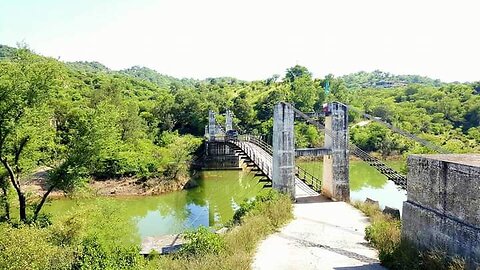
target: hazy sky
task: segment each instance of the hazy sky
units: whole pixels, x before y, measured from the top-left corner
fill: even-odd
[[[146,66],[171,76],[200,78],[222,76],[231,76],[247,80],[264,79],[274,74],[284,75],[286,69],[296,64],[306,66],[317,78],[330,73],[341,75],[362,70],[369,71],[378,69],[398,74],[420,74],[447,81],[480,81],[480,0],[297,0],[293,1],[271,0],[37,0],[0,0],[0,44],[15,46],[16,42],[24,41],[36,52],[68,61],[83,60],[100,62],[115,70],[137,65]]]

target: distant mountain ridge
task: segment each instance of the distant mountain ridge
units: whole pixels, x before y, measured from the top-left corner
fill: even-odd
[[[112,70],[101,63],[94,61],[76,61],[74,62],[65,62],[66,65],[74,69],[89,72],[94,72],[117,73],[130,76],[153,83],[163,88],[175,88],[181,85],[187,85],[192,86],[201,82],[210,82],[214,81],[229,84],[243,82],[232,77],[207,78],[203,80],[191,79],[184,78],[182,79],[160,73],[150,68],[140,66],[136,66],[118,71]],[[437,79],[433,79],[425,76],[415,75],[396,75],[378,70],[371,72],[362,71],[337,77],[343,80],[347,88],[351,89],[360,88],[387,88],[403,86],[410,84],[419,84],[438,87],[443,85],[444,83]],[[0,45],[0,58],[7,58],[13,55],[16,49],[5,45]]]
[[[439,87],[444,84],[444,83],[437,79],[432,79],[428,77],[424,76],[414,75],[395,75],[388,72],[378,70],[374,70],[376,71],[370,72],[362,71],[338,77],[343,80],[348,88],[388,88],[393,87],[404,86],[410,84],[419,84]]]

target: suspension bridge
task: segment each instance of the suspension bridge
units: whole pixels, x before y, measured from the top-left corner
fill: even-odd
[[[351,206],[343,202],[350,200],[349,173],[349,153],[358,154],[389,178],[400,183],[405,183],[405,178],[370,155],[349,143],[348,136],[348,107],[340,103],[331,103],[326,109],[323,115],[325,120],[323,124],[314,118],[322,115],[302,112],[290,104],[282,102],[274,106],[272,144],[267,143],[262,137],[245,134],[238,136],[229,136],[228,130],[232,129],[231,113],[227,111],[225,127],[220,126],[213,112],[209,112],[209,124],[206,128],[206,154],[218,158],[221,164],[236,166],[238,158],[260,177],[259,182],[263,182],[265,187],[271,187],[288,194],[296,201],[294,212],[295,219],[280,232],[269,237],[259,246],[252,269],[317,269],[321,265],[325,268],[332,268],[371,265],[368,269],[383,269],[378,263],[375,250],[363,244],[363,232],[368,222]],[[295,117],[313,125],[325,133],[324,146],[320,148],[295,149],[294,127]],[[319,157],[323,156],[323,175],[322,179],[295,163],[295,158],[300,156]],[[337,202],[324,203],[326,198],[330,198]]]
[[[257,176],[261,176],[259,182],[263,182],[265,187],[272,187],[283,192],[289,193],[293,197],[303,197],[321,193],[335,200],[349,201],[349,155],[353,155],[364,161],[394,183],[401,188],[406,189],[407,177],[349,141],[348,128],[348,110],[360,110],[338,102],[327,104],[321,113],[306,113],[299,110],[289,103],[281,102],[274,106],[272,144],[268,143],[264,140],[265,136],[242,134],[238,136],[229,136],[227,131],[233,129],[232,113],[227,110],[224,127],[217,120],[214,112],[209,112],[209,123],[205,129],[205,135],[207,139],[207,155],[230,155],[234,158],[240,158],[248,167],[252,167]],[[324,147],[320,148],[295,149],[294,124],[296,120],[305,121],[324,133]],[[378,118],[368,114],[360,112],[365,118],[381,124],[393,131],[411,139],[430,149],[440,153],[447,153],[445,150]],[[323,157],[323,178],[295,164],[295,158],[300,156]],[[319,119],[324,118],[323,124]]]
[[[403,202],[402,221],[402,236],[423,249],[430,249],[442,246],[449,255],[463,257],[472,270],[480,266],[480,220],[478,216],[480,195],[476,191],[480,186],[480,155],[470,154],[461,155],[449,153],[445,150],[376,117],[360,112],[365,118],[383,125],[392,131],[410,139],[439,154],[435,155],[412,155],[408,157],[408,178],[349,141],[348,111],[357,109],[338,102],[328,104],[322,113],[306,113],[285,102],[280,102],[274,106],[272,139],[270,144],[264,140],[265,136],[232,133],[232,114],[227,111],[225,128],[219,124],[214,113],[210,112],[208,125],[205,130],[206,140],[206,155],[219,164],[235,167],[244,164],[251,169],[264,185],[288,194],[297,201],[294,206],[294,220],[262,242],[258,248],[252,268],[257,269],[354,269],[384,269],[378,262],[376,251],[366,244],[364,238],[368,219],[346,202],[350,201],[349,156],[353,155],[363,160],[401,188],[407,190],[407,201]],[[324,132],[324,144],[322,148],[295,149],[294,124],[296,120],[304,121]],[[323,174],[322,179],[295,163],[295,158],[300,156],[323,157]]]

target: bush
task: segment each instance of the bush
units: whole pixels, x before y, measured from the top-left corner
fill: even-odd
[[[83,240],[77,255],[75,258],[73,266],[74,269],[109,269],[113,270],[118,269],[131,269],[137,266],[140,260],[139,255],[139,250],[131,246],[124,247],[118,246],[110,246],[96,236],[90,236]]]
[[[379,253],[380,263],[389,269],[408,270],[422,269],[433,270],[456,270],[465,269],[465,264],[463,260],[458,258],[450,258],[444,253],[440,251],[430,251],[422,252],[417,249],[413,244],[406,240],[401,238],[401,221],[396,219],[389,215],[383,214],[377,206],[373,204],[367,203],[353,202],[354,206],[370,217],[371,224],[365,228],[365,238]]]
[[[60,247],[48,241],[49,237],[49,233],[47,229],[40,228],[26,225],[18,228],[14,228],[6,224],[0,225],[0,269],[17,270],[22,270],[27,269],[31,270],[56,269],[70,269],[73,258],[73,254],[72,249]]]
[[[209,230],[208,228],[202,226],[195,231],[184,233],[184,238],[189,241],[181,247],[180,254],[189,256],[194,255],[218,254],[225,249],[225,242],[221,235],[219,235]]]
[[[54,225],[50,227],[51,235],[51,239],[61,246],[67,246],[75,248],[76,254],[74,261],[75,269],[130,269],[138,264],[140,260],[139,250],[140,240],[131,219],[122,215],[122,205],[108,199],[99,199],[91,198],[97,202],[94,204],[90,203],[85,205],[81,204],[73,211],[68,213],[63,217],[58,219]]]
[[[242,218],[252,212],[255,214],[259,214],[260,213],[268,216],[270,223],[276,227],[280,224],[282,220],[288,220],[292,218],[291,211],[292,213],[292,206],[291,201],[289,197],[281,194],[273,190],[266,191],[268,192],[257,195],[255,199],[251,200],[246,200],[240,204],[240,208],[235,211],[233,218],[233,223],[237,224],[241,223]],[[279,203],[281,206],[274,207],[274,205],[278,205]]]
[[[292,210],[291,199],[287,196],[274,191],[270,191],[265,194],[257,196],[254,200],[244,202],[236,213],[237,226],[231,228],[223,237],[216,235],[204,228],[199,229],[201,233],[194,233],[195,244],[193,248],[188,247],[188,243],[186,248],[195,251],[188,253],[193,256],[163,256],[151,259],[145,267],[148,269],[201,269],[209,270],[218,269],[248,269],[251,264],[257,243],[269,234],[273,232],[292,218]],[[219,245],[217,237],[221,238],[223,243]]]
[[[97,199],[96,204],[78,205],[76,209],[54,220],[54,224],[43,228],[37,225],[20,225],[0,224],[0,269],[135,269],[140,266],[141,258],[139,254],[139,240],[136,236],[135,226],[131,224],[131,219],[123,216],[121,210],[121,206],[107,199]]]

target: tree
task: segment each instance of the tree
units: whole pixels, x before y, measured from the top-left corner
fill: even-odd
[[[0,221],[5,220],[9,221],[10,219],[10,208],[8,194],[9,196],[9,182],[6,175],[3,170],[0,170],[0,188],[2,192],[0,195],[0,204],[2,204],[4,210],[3,217],[0,216]]]
[[[319,98],[318,91],[315,87],[314,83],[308,75],[304,75],[295,78],[291,85],[292,96],[292,100],[294,104],[299,110],[304,111],[312,111],[317,100]]]
[[[287,86],[281,85],[272,90],[262,99],[255,104],[255,109],[257,113],[257,119],[261,121],[266,120],[273,118],[273,113],[274,105],[281,101],[288,101],[289,99],[288,95],[289,93]]]
[[[247,101],[247,92],[242,90],[238,96],[234,98],[232,110],[234,114],[234,116],[240,120],[240,125],[244,128],[242,129],[247,129],[251,128],[254,122],[254,113],[253,108]]]
[[[306,77],[309,79],[313,78],[312,77],[312,74],[309,72],[307,68],[299,65],[295,65],[295,66],[288,69],[287,69],[285,77],[285,81],[291,83],[297,78],[302,77]]]
[[[54,129],[50,121],[51,112],[46,105],[50,94],[58,85],[59,70],[56,61],[36,56],[24,49],[19,49],[13,59],[0,62],[0,160],[18,197],[20,218],[22,222],[27,222],[26,203],[26,196],[22,187],[22,178],[34,169],[41,163],[49,159]]]

